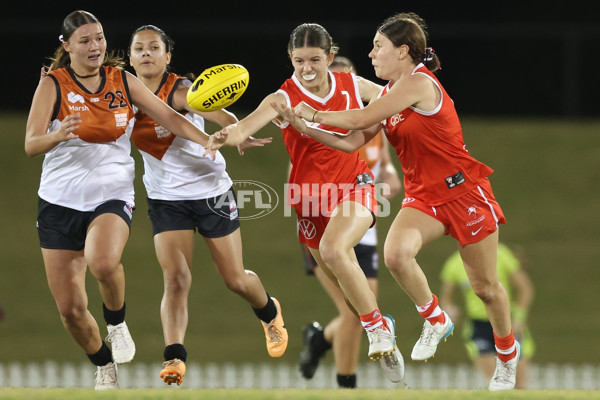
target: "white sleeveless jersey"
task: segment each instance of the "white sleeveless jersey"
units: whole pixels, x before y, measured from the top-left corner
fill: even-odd
[[[81,86],[68,71],[63,68],[53,71],[49,74],[56,83],[59,96],[48,132],[59,128],[66,115],[78,111],[81,115],[82,123],[77,133],[80,138],[62,142],[45,154],[38,194],[44,200],[54,204],[85,212],[93,211],[100,205],[110,200],[122,200],[134,206],[134,188],[133,183],[135,172],[134,161],[130,154],[131,150],[130,140],[133,111],[123,71],[106,66],[100,69],[103,80],[97,93],[90,93]]]
[[[209,156],[204,156],[205,148],[201,145],[174,135],[140,110],[135,110],[135,121],[132,133],[132,139],[142,156],[144,164],[144,172],[143,181],[149,198],[156,200],[198,200],[217,196],[225,192],[232,186],[232,182],[226,171],[226,163],[224,157],[217,151],[214,162]],[[189,79],[171,72],[166,72],[155,94],[159,98],[172,107],[172,96],[181,85],[188,87],[192,84]],[[183,111],[182,114],[204,132],[204,120],[201,116]]]
[[[144,172],[143,181],[149,198],[157,200],[198,200],[217,196],[229,190],[233,183],[226,171],[226,162],[221,153],[217,152],[214,162],[209,156],[203,156],[205,149],[202,145],[180,137],[175,137],[159,159],[147,152],[140,149],[144,164]],[[189,113],[184,116],[204,131],[204,119],[196,114]],[[159,131],[162,127],[162,134],[173,135],[158,124]]]

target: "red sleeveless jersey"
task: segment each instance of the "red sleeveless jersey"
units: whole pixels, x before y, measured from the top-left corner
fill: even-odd
[[[147,153],[160,160],[171,145],[176,136],[156,122],[149,116],[140,110],[135,115],[136,119],[132,133],[132,139],[138,149]],[[155,95],[171,107],[172,105],[172,96],[181,81],[187,79],[174,73],[165,73],[163,78]]]
[[[412,197],[420,200],[431,206],[443,204],[458,198],[469,192],[494,171],[489,167],[470,156],[465,146],[461,126],[452,100],[432,72],[421,63],[414,69],[413,74],[424,74],[432,80],[442,93],[441,102],[435,110],[427,112],[410,107],[384,120],[382,124],[390,143],[395,148],[402,167],[406,197]],[[379,96],[385,95],[390,89],[388,83]]]
[[[57,84],[57,100],[52,119],[62,121],[67,115],[79,112],[82,122],[79,129],[75,132],[81,140],[92,143],[105,143],[115,141],[126,132],[129,122],[133,117],[130,95],[125,76],[125,71],[109,66],[103,66],[100,70],[102,81],[97,92],[91,93],[75,79],[71,72],[63,67],[48,73]]]
[[[356,184],[357,176],[364,173],[372,174],[364,160],[359,160],[359,152],[350,154],[331,148],[306,135],[302,134],[288,124],[281,125],[276,122],[282,131],[283,140],[289,153],[292,166],[289,180],[290,184],[302,185],[302,195],[320,196],[311,186],[302,184],[314,184],[321,189],[324,184]],[[303,101],[317,110],[328,111],[338,111],[359,108],[363,107],[355,76],[349,73],[328,72],[332,83],[331,91],[323,98],[318,97],[306,90],[295,76],[285,81],[278,92],[283,94],[291,108],[295,107],[299,102]],[[312,127],[334,134],[345,135],[349,131],[340,128],[313,123],[307,123]]]

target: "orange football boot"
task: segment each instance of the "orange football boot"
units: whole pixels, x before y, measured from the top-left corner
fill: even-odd
[[[163,363],[163,368],[160,373],[160,377],[164,380],[163,381],[169,385],[176,382],[179,387],[181,385],[186,371],[185,363],[181,360],[176,358],[177,359],[170,360]]]
[[[281,357],[285,352],[288,342],[288,334],[283,321],[280,303],[274,298],[272,298],[277,308],[277,314],[275,318],[267,324],[267,323],[261,321],[265,332],[266,342],[268,353],[272,358]]]

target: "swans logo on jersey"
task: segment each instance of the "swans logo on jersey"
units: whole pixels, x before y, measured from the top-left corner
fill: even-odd
[[[413,202],[417,200],[416,199],[411,197],[405,197],[402,201],[402,205],[408,204]]]
[[[310,221],[306,219],[300,219],[297,224],[298,232],[302,234],[306,239],[311,239],[315,237],[316,233],[316,228],[314,224]]]
[[[70,92],[69,94],[68,92],[67,98],[69,102],[75,104],[75,103],[79,103],[83,104],[82,106],[78,105],[68,105],[69,110],[72,111],[78,112],[83,111],[88,111],[89,107],[85,104],[85,100],[83,96],[79,94],[75,94],[74,92]]]
[[[257,181],[248,180],[233,181],[233,187],[234,191],[230,190],[220,195],[216,196],[214,206],[209,203],[209,207],[217,214],[230,219],[238,218],[242,220],[256,219],[267,215],[274,211],[280,201],[276,191],[268,185]]]

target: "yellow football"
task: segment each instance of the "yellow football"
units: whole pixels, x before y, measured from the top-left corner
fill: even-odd
[[[204,70],[197,78],[187,92],[187,101],[190,106],[199,111],[215,111],[229,106],[239,99],[246,89],[249,83],[249,74],[247,69],[241,65],[235,64],[222,64]]]

